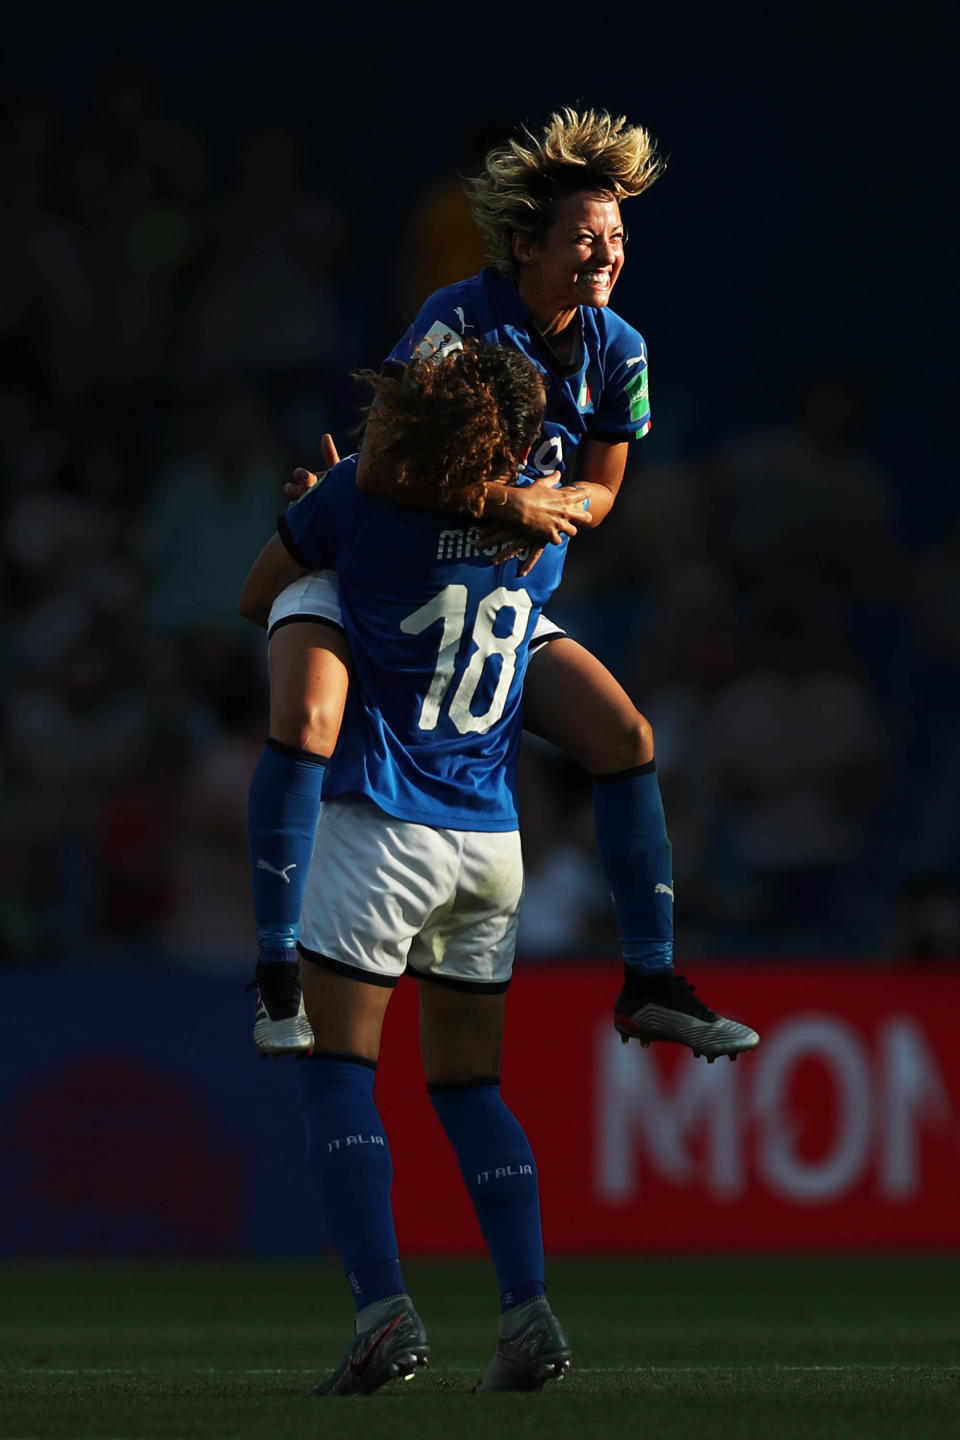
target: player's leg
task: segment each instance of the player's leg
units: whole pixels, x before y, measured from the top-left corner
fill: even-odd
[[[524,686],[524,724],[527,729],[559,747],[584,766],[593,778],[597,850],[611,889],[625,963],[624,984],[615,1006],[615,1025],[624,1038],[673,1040],[711,1058],[754,1048],[760,1039],[752,1029],[719,1016],[702,1003],[684,977],[674,973],[673,886],[671,851],[655,764],[652,728],[617,681],[596,657],[568,637],[562,636],[542,645],[532,656]]]
[[[355,1331],[337,1368],[312,1391],[317,1395],[369,1393],[399,1375],[407,1378],[428,1361],[427,1335],[404,1285],[391,1207],[392,1163],[388,1142],[373,1095],[383,1020],[393,988],[326,969],[322,962],[303,960],[303,999],[315,1038],[315,1051],[298,1065],[307,1135],[308,1160],[331,1240],[343,1266],[356,1305]]]
[[[421,1046],[428,1089],[436,1113],[453,1148],[496,1269],[503,1311],[545,1293],[544,1262],[537,1174],[533,1154],[524,1131],[500,1094],[500,1070],[505,994],[466,993],[446,983],[420,979]]]
[[[284,591],[271,612],[269,652],[270,700],[270,732],[253,776],[248,798],[248,830],[258,953],[256,979],[258,998],[253,1037],[262,1054],[308,1053],[313,1041],[300,998],[296,946],[304,887],[312,854],[325,768],[338,738],[349,681],[349,655],[344,635],[338,627],[339,605],[333,581],[313,574]]]
[[[455,904],[434,919],[442,945],[434,945],[431,923],[410,947],[409,965],[420,977],[421,1048],[431,1101],[453,1149],[496,1270],[500,1299],[497,1351],[479,1389],[536,1389],[568,1369],[571,1349],[545,1298],[544,1263],[537,1171],[526,1132],[500,1095],[500,1071],[506,991],[511,973],[522,878],[519,836],[463,833],[461,870]],[[497,893],[491,893],[491,875],[501,878]]]
[[[392,1166],[389,1146],[374,1099],[374,1087],[383,1021],[395,981],[385,986],[361,976],[355,979],[327,968],[321,960],[302,962],[303,999],[315,1038],[315,1052],[298,1066],[308,1140],[308,1159],[334,1246],[339,1254],[360,1316],[367,1305],[404,1293],[391,1207]]]
[[[337,1369],[313,1392],[323,1396],[371,1391],[397,1375],[409,1376],[428,1359],[429,1346],[424,1328],[404,1287],[391,1207],[392,1165],[389,1146],[373,1095],[382,1026],[392,990],[405,967],[410,940],[434,908],[445,900],[452,868],[448,845],[432,845],[436,831],[392,821],[369,802],[344,798],[322,805],[317,830],[317,847],[325,861],[308,875],[300,927],[301,981],[304,1004],[315,1040],[314,1054],[298,1064],[308,1141],[308,1158],[333,1243],[342,1261],[356,1307],[355,1332]]]
[[[544,646],[533,655],[524,687],[524,727],[549,741],[578,761],[594,779],[594,807],[598,851],[613,894],[625,962],[646,974],[663,974],[673,966],[672,861],[655,764],[652,728],[611,673],[585,648],[564,635]]]
[[[422,978],[421,983],[421,1045],[431,1101],[454,1152],[495,1267],[500,1293],[500,1313],[495,1354],[477,1390],[534,1390],[566,1372],[570,1363],[571,1348],[546,1300],[543,1246],[537,1174],[533,1152],[522,1126],[501,1097],[499,1076],[505,994],[470,993]]]

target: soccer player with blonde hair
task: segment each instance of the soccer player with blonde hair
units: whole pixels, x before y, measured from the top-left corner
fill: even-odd
[[[592,109],[581,114],[565,108],[552,116],[541,137],[528,132],[487,154],[482,172],[467,184],[474,219],[484,238],[489,262],[504,275],[514,273],[514,235],[534,239],[546,233],[554,219],[558,197],[583,192],[606,195],[619,202],[639,195],[656,180],[664,168],[648,131]]]

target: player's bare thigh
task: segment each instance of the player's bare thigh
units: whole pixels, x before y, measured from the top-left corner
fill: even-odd
[[[562,749],[594,775],[609,774],[649,762],[654,756],[653,730],[644,716],[637,710],[626,691],[599,660],[568,636],[543,644],[531,658],[524,683],[524,728]]]
[[[420,998],[420,1033],[422,1058],[427,1082],[433,1084],[457,1084],[500,1075],[506,992],[488,995],[464,991],[425,980],[419,982]]]
[[[337,973],[316,962],[301,958],[300,975],[305,1011],[314,1032],[314,1050],[356,1055],[375,1062],[379,1057],[383,1022],[393,989]]]
[[[420,981],[420,1033],[422,1057],[427,1083],[454,1084],[498,1076],[501,1064],[506,992],[488,995],[458,990],[432,981]],[[374,1062],[379,1059],[383,1022],[393,989],[343,975],[309,960],[301,959],[300,972],[305,1009],[315,1036],[315,1050],[359,1055]]]
[[[272,634],[269,647],[270,709],[270,735],[282,744],[327,756],[332,755],[341,727],[351,670],[349,650],[344,634],[331,626],[310,620],[282,624]]]

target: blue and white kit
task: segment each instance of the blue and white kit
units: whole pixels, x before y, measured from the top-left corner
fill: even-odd
[[[476,525],[398,506],[356,489],[356,455],[341,462],[280,519],[277,529],[294,559],[307,568],[336,570],[340,585],[340,614],[355,666],[341,736],[327,773],[316,844],[324,862],[309,869],[301,918],[300,945],[304,956],[391,986],[407,965],[427,978],[467,988],[502,990],[510,980],[522,883],[516,778],[523,678],[540,609],[560,581],[567,543],[551,546],[527,577],[519,577],[516,557],[499,565],[478,546]]]
[[[515,776],[522,685],[532,633],[541,608],[560,582],[567,545],[549,546],[528,575],[518,578],[518,558],[497,565],[479,546],[476,524],[401,506],[360,492],[355,483],[357,456],[342,461],[278,521],[279,532],[295,561],[312,570],[335,569],[339,576],[341,617],[355,668],[339,743],[326,775],[325,797],[362,792],[395,817],[427,824],[491,831],[516,829],[518,821]]]

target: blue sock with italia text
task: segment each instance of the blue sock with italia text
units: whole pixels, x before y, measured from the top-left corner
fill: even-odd
[[[649,975],[667,974],[672,970],[674,945],[672,852],[667,835],[663,805],[654,760],[646,764],[610,775],[594,776],[594,814],[598,853],[610,886],[626,965]]]
[[[393,1171],[389,1146],[373,1096],[376,1065],[359,1056],[321,1052],[298,1062],[307,1139],[308,1164],[317,1189],[331,1240],[343,1265],[358,1313],[373,1302],[405,1293],[391,1206]]]
[[[248,829],[253,901],[260,963],[297,962],[296,946],[306,877],[314,844],[327,758],[295,749],[268,738],[251,781],[248,799]]]
[[[537,1176],[533,1153],[522,1127],[501,1098],[497,1077],[461,1085],[431,1085],[427,1087],[435,1110],[456,1155],[485,1240],[495,1264],[503,1312],[544,1293],[544,1258]]]

